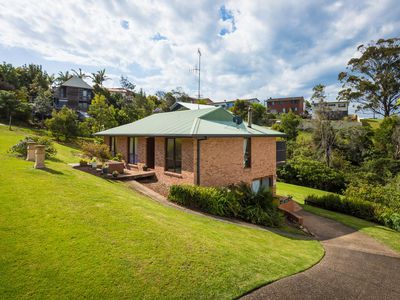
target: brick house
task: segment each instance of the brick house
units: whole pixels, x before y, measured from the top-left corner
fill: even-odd
[[[82,111],[87,111],[93,97],[93,88],[89,85],[82,79],[76,76],[72,76],[71,78],[63,83],[57,88],[55,89],[54,94],[55,105],[57,109],[65,106],[72,109]]]
[[[113,154],[121,153],[125,161],[140,169],[145,165],[154,171],[158,180],[167,184],[194,184],[208,186],[224,186],[242,181],[252,184],[253,189],[257,191],[260,186],[269,186],[275,190],[276,174],[276,138],[285,135],[279,132],[263,127],[249,123],[236,124],[233,119],[233,114],[220,107],[212,107],[198,110],[186,110],[155,114],[135,122],[96,133],[97,137],[101,135]]]
[[[287,113],[291,110],[294,113],[300,115],[304,113],[304,97],[289,97],[287,98],[269,98],[266,102],[267,109],[272,113]]]

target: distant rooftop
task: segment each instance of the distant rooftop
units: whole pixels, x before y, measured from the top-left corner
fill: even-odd
[[[214,107],[212,105],[208,105],[192,103],[184,102],[175,102],[170,108],[171,111],[182,109],[193,110],[208,108]]]
[[[283,101],[300,100],[304,100],[304,97],[302,96],[298,97],[289,97],[275,98],[271,98],[267,99],[267,102],[278,101]]]
[[[92,89],[90,90],[94,89],[82,79],[76,76],[72,76],[70,79],[61,84],[61,86],[72,87],[87,89]]]
[[[250,98],[248,99],[241,99],[227,100],[215,102],[213,103],[216,104],[231,103],[236,101],[239,100],[250,102],[259,102],[261,101],[257,98]]]

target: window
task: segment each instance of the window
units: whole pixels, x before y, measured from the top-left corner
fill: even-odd
[[[112,156],[114,157],[116,154],[116,137],[112,136],[110,138],[110,151]]]
[[[243,155],[244,168],[251,168],[251,138],[244,138],[244,157]]]
[[[86,98],[87,96],[87,90],[83,90],[82,94],[83,92],[83,98]]]
[[[294,111],[297,111],[297,107],[294,107]]]
[[[137,138],[133,137],[129,137],[128,140],[128,163],[136,164],[138,162],[137,151]]]
[[[61,87],[61,98],[66,98],[67,97],[66,94],[66,87]]]
[[[339,102],[338,107],[346,107],[346,103],[340,103]]]
[[[256,193],[262,188],[269,189],[273,186],[273,182],[272,177],[262,177],[264,178],[259,178],[252,181],[251,186],[252,190]]]
[[[168,171],[177,173],[181,173],[182,169],[182,140],[178,138],[167,138],[166,141],[166,165],[165,170]]]

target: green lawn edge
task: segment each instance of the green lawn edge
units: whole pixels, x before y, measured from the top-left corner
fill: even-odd
[[[372,237],[399,253],[400,253],[400,233],[387,227],[379,225],[375,223],[344,214],[327,210],[309,205],[304,205],[304,201],[305,197],[312,194],[320,196],[329,194],[329,192],[311,188],[281,182],[277,182],[277,193],[280,195],[287,196],[291,195],[295,201],[302,205],[305,210],[320,216],[335,220],[341,223],[366,234]]]

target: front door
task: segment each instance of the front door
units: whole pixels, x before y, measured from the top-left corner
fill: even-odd
[[[146,164],[148,168],[154,169],[155,153],[155,142],[154,137],[150,137],[146,139],[147,143],[147,155]]]

